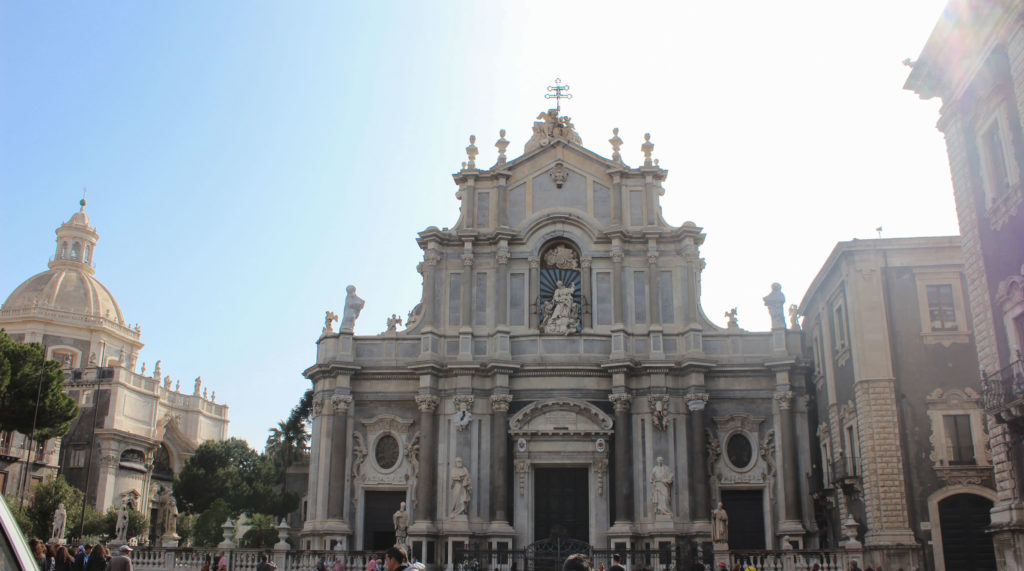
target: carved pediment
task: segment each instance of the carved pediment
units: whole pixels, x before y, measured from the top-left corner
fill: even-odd
[[[554,435],[569,434],[573,435],[590,434],[612,434],[613,420],[605,413],[590,403],[572,399],[552,399],[532,403],[520,411],[509,420],[510,432],[513,436],[550,434]]]

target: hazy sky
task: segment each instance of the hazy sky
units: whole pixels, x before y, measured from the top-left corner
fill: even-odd
[[[54,229],[76,212],[83,187],[89,188],[87,212],[100,234],[95,275],[113,292],[129,322],[142,324],[143,360],[188,386],[197,375],[230,406],[231,432],[261,449],[270,426],[285,417],[309,383],[300,373],[312,363],[325,309],[341,312],[346,285],[354,284],[367,303],[356,325],[356,334],[379,334],[391,313],[406,314],[420,298],[416,233],[431,225],[452,226],[459,215],[451,174],[459,169],[470,134],[477,134],[481,165],[493,165],[499,128],[507,128],[510,158],[520,155],[535,115],[548,107],[544,89],[560,76],[575,96],[562,110],[573,119],[586,147],[609,157],[611,129],[619,126],[627,164],[640,164],[642,135],[649,131],[662,167],[669,170],[662,212],[672,225],[692,220],[706,231],[703,308],[723,326],[723,311],[737,305],[741,328],[767,330],[770,320],[761,300],[775,280],[796,304],[837,241],[882,236],[948,235],[958,231],[936,101],[923,101],[901,88],[909,71],[900,61],[917,56],[946,3],[940,0],[833,2],[497,2],[24,2],[0,1],[0,297],[45,267],[55,243]]]

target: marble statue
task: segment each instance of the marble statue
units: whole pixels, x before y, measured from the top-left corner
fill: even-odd
[[[332,323],[338,320],[337,314],[331,311],[325,311],[325,322],[323,331],[324,333],[333,332],[333,328]]]
[[[778,283],[771,283],[771,292],[763,298],[764,303],[768,308],[771,319],[771,325],[772,329],[786,329],[786,322],[783,307],[784,307],[785,297],[781,290],[782,286]]]
[[[153,376],[158,380],[161,376],[161,360],[157,360],[155,364]]]
[[[346,289],[347,293],[343,313],[343,317],[339,328],[342,331],[352,331],[356,320],[365,304],[365,301],[356,295],[356,287],[350,284]]]
[[[800,330],[801,328],[799,321],[799,313],[798,315],[799,307],[795,304],[791,304],[788,309],[788,313],[790,318],[790,328],[794,330]]]
[[[671,511],[670,500],[671,496],[670,491],[674,480],[674,476],[671,469],[664,464],[663,456],[656,459],[656,466],[651,470],[650,480],[652,485],[651,492],[651,500],[656,514],[661,515],[671,515]]]
[[[496,141],[495,146],[498,150],[498,158],[497,165],[505,165],[507,161],[506,150],[510,143],[505,139],[506,131],[505,129],[500,129],[500,137],[498,141]]]
[[[579,324],[579,306],[574,300],[575,283],[565,284],[558,279],[550,301],[544,305],[544,320],[540,325],[540,329],[543,333],[567,335],[576,332]]]
[[[471,499],[472,491],[472,483],[469,471],[463,465],[462,459],[457,457],[455,460],[455,466],[452,470],[450,475],[451,487],[451,504],[450,515],[453,517],[466,514],[468,505]]]
[[[169,375],[164,378],[163,385],[165,389],[170,390],[171,382]]]
[[[387,319],[387,332],[392,333],[397,331],[397,327],[402,324],[402,318],[396,314],[392,314],[392,316]]]
[[[619,163],[623,163],[620,151],[623,141],[619,136],[619,128],[615,127],[617,128],[613,128],[613,137],[609,141],[613,149],[612,160]]]
[[[198,397],[201,393],[201,389],[202,381],[201,377],[197,377],[194,382],[194,391],[193,395]]]
[[[164,526],[164,537],[169,538],[178,539],[176,532],[176,526],[177,518],[179,513],[170,487],[164,486],[160,501],[160,513]]]
[[[736,307],[732,308],[723,315],[728,319],[727,326],[729,328],[738,328],[738,311]]]
[[[115,529],[116,542],[120,544],[125,544],[127,540],[129,517],[128,511],[127,498],[122,500],[122,502],[117,517]]]
[[[717,508],[712,511],[712,538],[714,543],[728,543],[728,516],[723,506],[722,502],[719,502]]]
[[[202,397],[205,401],[207,398],[207,389],[205,386],[202,391]]]
[[[66,523],[67,515],[63,503],[60,503],[55,511],[53,516],[51,537],[50,542],[60,544],[64,543],[64,539],[66,531]]]
[[[640,146],[644,156],[644,166],[652,166],[652,155],[654,147],[654,144],[650,142],[650,133],[644,133],[644,143]]]
[[[175,384],[174,392],[180,392],[180,379],[178,379]],[[169,380],[169,375],[168,378]]]
[[[396,540],[395,544],[403,546],[406,544],[408,533],[408,525],[409,515],[406,506],[406,502],[401,502],[400,505],[399,510],[393,514],[393,520],[395,531]]]
[[[142,362],[141,368],[140,375],[145,376],[146,370],[146,362]]]
[[[475,144],[476,140],[475,135],[470,135],[469,139],[470,143],[466,148],[466,152],[468,159],[467,164],[467,168],[471,170],[476,168],[475,159],[479,152],[479,151]]]

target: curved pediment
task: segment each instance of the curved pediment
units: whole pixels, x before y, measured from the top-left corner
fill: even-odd
[[[551,399],[532,403],[514,415],[509,422],[511,435],[568,434],[598,434],[612,433],[613,419],[589,402],[572,399]]]

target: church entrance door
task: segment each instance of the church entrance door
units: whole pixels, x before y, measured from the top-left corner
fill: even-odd
[[[376,491],[366,490],[365,495],[365,502],[363,536],[363,549],[382,552],[394,545],[395,541],[394,525],[392,519],[393,514],[400,508],[400,503],[406,500],[406,491]]]
[[[589,519],[588,468],[539,468],[535,469],[534,522],[535,541],[545,540],[553,537],[578,540],[589,543]]]
[[[730,549],[745,550],[765,550],[765,533],[763,491],[759,490],[721,490],[721,500],[728,516],[728,541]]]

